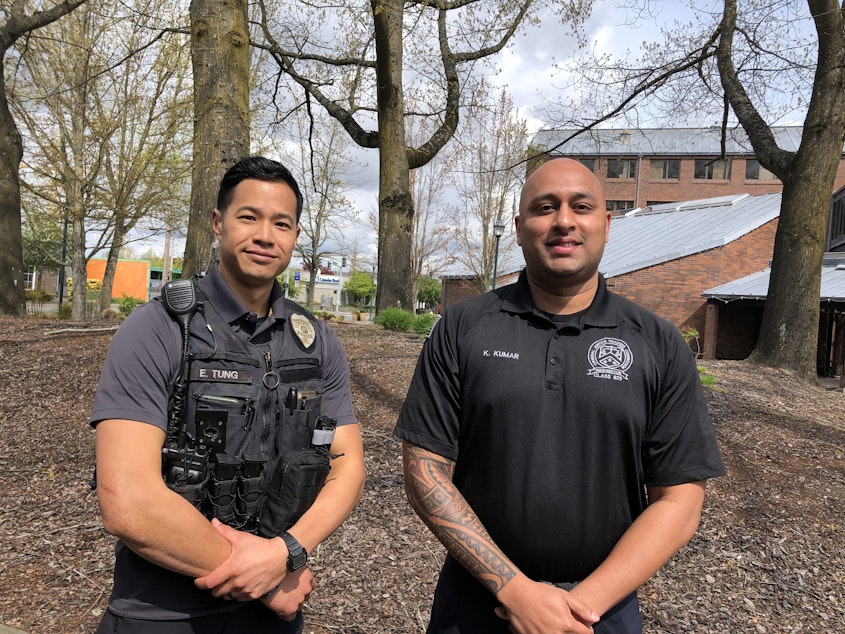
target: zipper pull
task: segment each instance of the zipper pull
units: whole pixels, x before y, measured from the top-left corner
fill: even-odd
[[[264,357],[266,366],[266,371],[263,377],[263,384],[266,389],[271,390],[275,390],[280,385],[280,377],[272,369],[271,358],[270,351],[264,353]]]

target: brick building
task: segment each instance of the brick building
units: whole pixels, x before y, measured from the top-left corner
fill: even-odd
[[[691,342],[692,349],[707,359],[745,359],[756,345],[768,288],[768,279],[781,202],[780,193],[757,196],[739,195],[661,205],[634,211],[612,218],[609,241],[599,268],[611,290],[653,311],[681,329],[692,328],[699,333]],[[819,376],[840,376],[840,387],[845,388],[845,237],[838,233],[832,219],[829,246],[822,269],[819,334],[817,357]],[[444,306],[481,292],[471,275],[452,275],[444,279]],[[519,270],[505,268],[511,272],[499,277],[499,286],[514,281]],[[840,194],[845,208],[844,188]]]
[[[444,275],[442,279],[441,307],[445,307],[471,297],[481,294],[484,290],[481,285],[479,279],[476,275],[459,275]],[[516,282],[519,275],[520,269],[497,275],[497,286],[504,286]]]
[[[754,322],[746,324],[755,332],[735,348],[723,342],[717,347],[718,333],[709,331],[707,300],[701,296],[705,290],[765,269],[771,260],[781,201],[780,193],[758,196],[738,195],[653,206],[612,219],[610,236],[600,267],[610,289],[655,312],[680,328],[693,328],[699,333],[698,340],[691,345],[707,358],[745,358],[750,350],[744,349],[750,339],[752,348],[757,339]]]
[[[610,211],[645,207],[675,201],[707,198],[746,193],[753,196],[782,191],[782,184],[773,174],[760,165],[742,128],[729,129],[725,141],[725,156],[721,157],[722,131],[720,127],[675,129],[593,129],[568,140],[577,130],[540,130],[532,141],[533,147],[546,151],[545,157],[564,156],[579,160],[591,169],[602,184]],[[795,151],[799,146],[803,128],[797,125],[771,128],[780,148]],[[845,162],[841,159],[833,190],[845,186]]]

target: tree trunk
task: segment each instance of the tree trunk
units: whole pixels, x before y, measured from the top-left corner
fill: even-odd
[[[21,138],[8,107],[5,90],[5,79],[4,66],[0,57],[0,272],[0,314],[19,316],[26,316],[26,299],[24,286],[23,249],[21,227],[21,203],[19,173],[19,167],[23,154]]]
[[[108,252],[107,260],[103,275],[102,286],[99,299],[99,307],[101,316],[104,311],[111,307],[113,292],[114,279],[119,258],[120,246],[123,242],[125,234],[121,232],[119,226],[115,226],[112,242]]]
[[[316,281],[316,277],[320,269],[316,269],[312,266],[310,273],[309,280],[306,285],[306,308],[310,309],[314,309],[314,297]]]
[[[378,281],[376,303],[377,312],[389,307],[399,307],[412,310],[414,305],[411,280],[412,272],[413,219],[414,211],[410,187],[409,164],[405,142],[404,103],[402,79],[403,63],[402,32],[403,0],[372,0],[372,10],[375,24],[378,115],[380,151]]]
[[[73,291],[71,305],[71,315],[73,321],[84,321],[87,317],[87,263],[85,245],[85,237],[84,213],[74,208],[72,236],[71,242],[72,246],[71,256],[72,262],[72,269]]]
[[[212,250],[213,233],[211,227],[210,215],[215,206],[219,183],[226,170],[249,153],[249,80],[250,58],[246,0],[192,0],[190,7],[192,60],[194,81],[194,160],[191,201],[182,276],[186,278],[207,268]]]
[[[750,360],[756,363],[785,370],[806,381],[813,382],[817,379],[816,356],[819,328],[821,269],[825,248],[830,205],[830,196],[842,146],[842,124],[813,130],[806,128],[799,152],[784,184],[779,222],[776,234],[767,300],[763,314],[759,339]]]

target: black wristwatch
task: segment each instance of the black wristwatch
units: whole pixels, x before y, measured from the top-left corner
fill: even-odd
[[[298,570],[306,565],[308,560],[308,553],[296,539],[287,532],[283,532],[281,535],[287,546],[289,552],[287,560],[287,567],[290,572]]]

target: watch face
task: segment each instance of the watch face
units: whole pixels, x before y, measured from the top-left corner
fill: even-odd
[[[306,565],[307,561],[307,556],[304,550],[300,548],[298,553],[290,553],[288,560],[288,566],[291,572],[299,569]]]
[[[289,571],[295,571],[305,566],[307,563],[308,556],[306,551],[293,536],[287,533],[283,533],[283,538],[288,548],[289,552],[287,563]]]

